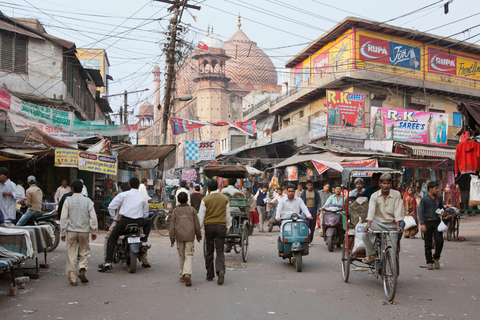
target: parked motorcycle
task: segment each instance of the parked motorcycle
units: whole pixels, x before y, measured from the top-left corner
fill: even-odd
[[[279,257],[284,259],[288,258],[290,263],[295,265],[297,272],[302,272],[302,257],[309,254],[308,238],[309,230],[307,223],[302,220],[298,220],[300,215],[293,213],[290,219],[286,221],[281,228],[281,232],[283,233],[283,241],[281,241],[281,237],[278,238],[277,243]]]
[[[323,220],[322,224],[323,236],[326,243],[328,247],[329,252],[333,252],[336,243],[337,248],[340,248],[343,242],[344,235],[342,213],[342,206],[333,205],[323,208],[324,212]]]
[[[140,232],[140,228],[137,223],[132,223],[127,225],[121,233],[114,250],[114,263],[126,263],[128,272],[131,273],[135,273],[137,264],[137,258],[141,255],[147,252],[149,247],[146,243],[142,243],[141,238],[146,236]]]
[[[60,226],[58,214],[56,209],[45,212],[41,212],[33,216],[27,221],[26,226],[35,226],[48,224],[52,227],[54,232],[53,234],[52,245],[45,249],[48,253],[54,250],[58,247],[60,240]],[[18,212],[25,213],[27,209],[26,206],[22,206]],[[16,216],[21,216],[20,214]]]

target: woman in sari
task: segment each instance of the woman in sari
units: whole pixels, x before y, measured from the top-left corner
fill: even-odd
[[[385,126],[385,121],[380,109],[378,109],[372,120],[372,131],[373,137],[377,140],[384,140],[386,139]]]
[[[444,191],[444,204],[447,205],[455,206],[456,204],[455,190],[447,185]]]
[[[405,230],[404,233],[404,237],[407,238],[414,238],[418,231],[417,209],[416,202],[413,192],[413,189],[410,187],[408,187],[405,192],[404,197],[404,202],[405,216],[412,216],[417,224],[416,226],[410,228]]]
[[[447,125],[444,119],[443,120],[443,116],[440,116],[439,122],[437,123],[436,142],[438,144],[445,144],[447,141]]]

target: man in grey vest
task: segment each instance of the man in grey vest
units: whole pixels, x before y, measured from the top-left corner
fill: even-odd
[[[66,199],[62,209],[60,222],[61,228],[61,241],[67,241],[67,255],[66,274],[72,286],[78,286],[77,281],[79,277],[82,283],[89,282],[85,275],[87,268],[87,256],[90,251],[89,242],[89,234],[92,233],[91,238],[93,242],[96,238],[97,226],[97,218],[93,202],[82,194],[83,184],[80,180],[76,180],[72,183],[73,195]],[[79,271],[77,274],[77,257],[79,257]]]

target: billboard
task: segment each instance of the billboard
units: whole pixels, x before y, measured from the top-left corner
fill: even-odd
[[[108,71],[108,59],[106,55],[106,51],[102,49],[91,49],[77,48],[77,57],[84,68],[91,69],[100,70],[103,80],[105,86],[106,84],[106,78]],[[96,89],[102,93],[106,93],[106,89],[104,87],[100,87]]]
[[[59,149],[55,149],[55,166],[62,167],[76,167],[80,170],[113,175],[117,175],[117,158],[114,156],[105,155],[92,153],[79,150]]]
[[[185,160],[215,160],[215,153],[216,141],[212,140],[198,141],[189,140],[185,142]]]
[[[371,128],[372,138],[378,140],[389,140],[447,146],[448,122],[448,114],[412,110],[371,107]]]
[[[310,121],[310,140],[314,140],[319,139],[325,137],[327,133],[327,130],[328,116],[325,114],[318,117],[311,118]]]
[[[331,125],[345,127],[364,127],[365,123],[365,95],[362,94],[327,90],[327,101],[328,121],[328,125]]]

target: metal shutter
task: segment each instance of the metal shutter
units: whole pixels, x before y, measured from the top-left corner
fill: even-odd
[[[14,33],[10,32],[0,31],[0,69],[7,72],[23,73],[27,73],[28,67],[28,37]]]
[[[24,73],[26,74],[28,70],[28,38],[25,36],[21,36],[17,34],[15,40],[15,55],[14,60],[15,58],[14,71],[16,73]]]

